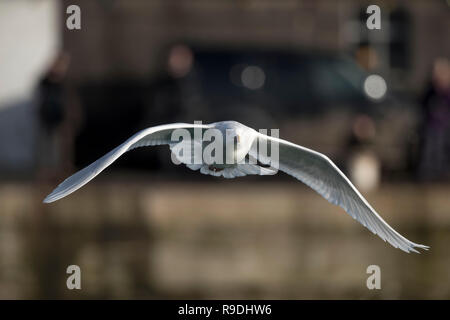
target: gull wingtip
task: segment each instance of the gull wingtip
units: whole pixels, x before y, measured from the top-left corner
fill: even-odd
[[[53,192],[48,195],[47,196],[43,201],[43,203],[51,203],[59,199],[58,198],[58,197],[54,195],[56,194]]]
[[[414,244],[413,246],[409,248],[409,252],[414,252],[419,254],[423,253],[421,251],[414,249],[416,248],[421,249],[427,251],[430,249],[430,246],[423,245],[419,244]]]
[[[45,203],[49,203],[53,202],[50,197],[50,195],[49,195],[41,202]]]

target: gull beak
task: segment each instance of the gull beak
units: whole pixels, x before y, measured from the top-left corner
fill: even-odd
[[[240,143],[240,136],[238,135],[236,135],[237,142]]]

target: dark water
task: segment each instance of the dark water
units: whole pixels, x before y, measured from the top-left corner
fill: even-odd
[[[407,254],[391,246],[369,232],[344,213],[341,209],[330,204],[301,184],[281,183],[272,184],[238,183],[165,183],[127,184],[109,181],[91,184],[69,197],[47,206],[40,202],[51,187],[17,184],[0,186],[0,298],[134,298],[143,299],[166,298],[203,298],[372,299],[450,299],[450,213],[449,186],[429,186],[395,185],[383,186],[378,192],[366,195],[368,199],[385,219],[410,240],[432,246],[431,250],[422,254]],[[81,290],[68,290],[66,268],[73,264],[81,267]],[[381,272],[381,290],[369,290],[366,285],[368,265],[379,265]]]

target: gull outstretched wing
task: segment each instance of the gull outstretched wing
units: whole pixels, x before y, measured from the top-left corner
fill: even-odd
[[[192,131],[196,128],[200,128],[205,129],[210,127],[208,125],[176,123],[147,128],[135,134],[123,143],[88,166],[74,174],[65,180],[50,194],[44,199],[43,203],[49,203],[62,198],[70,194],[86,184],[123,154],[126,152],[139,147],[157,145],[170,144],[172,132],[177,129],[186,129]]]
[[[279,152],[279,164],[278,169],[298,179],[313,189],[330,202],[341,207],[351,216],[375,234],[395,247],[407,252],[419,252],[414,248],[419,248],[427,250],[430,247],[419,244],[410,241],[401,235],[385,222],[381,217],[370,205],[345,175],[341,171],[329,158],[322,154],[287,141],[277,138],[259,134],[257,139],[260,143],[265,143],[269,145],[273,142],[278,144]],[[256,148],[252,148],[253,152],[252,156],[257,157],[262,162],[268,164],[270,159],[255,153]]]

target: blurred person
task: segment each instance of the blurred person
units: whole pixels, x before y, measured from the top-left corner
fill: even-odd
[[[56,57],[38,85],[38,111],[39,125],[37,170],[38,178],[45,179],[56,179],[60,174],[64,174],[72,170],[73,162],[74,139],[79,120],[79,110],[77,100],[67,83],[66,77],[70,62],[70,55],[65,52],[60,52]]]
[[[193,65],[193,54],[188,46],[181,44],[171,46],[166,55],[160,60],[165,60],[165,68],[160,70],[153,81],[151,92],[151,100],[149,104],[148,112],[145,116],[145,126],[152,125],[162,122],[185,121],[189,116],[182,104],[188,99],[190,93],[183,89],[182,80],[190,72]]]
[[[355,52],[355,59],[358,64],[359,65],[365,70],[369,72],[370,71],[375,70],[379,67],[380,61],[379,62],[379,57],[376,50],[368,44],[364,43],[359,45]]]
[[[347,145],[348,153],[347,164],[347,168],[350,179],[356,186],[364,192],[368,192],[376,189],[380,183],[381,169],[380,161],[374,150],[374,142],[376,135],[376,126],[373,118],[366,114],[356,114],[353,120],[352,129],[348,138]]]
[[[433,65],[431,78],[422,101],[423,126],[422,131],[422,138],[419,169],[419,178],[423,180],[434,180],[448,177],[448,173],[447,166],[449,158],[450,148],[449,140],[450,118],[450,61],[446,58],[439,58],[434,61]]]

